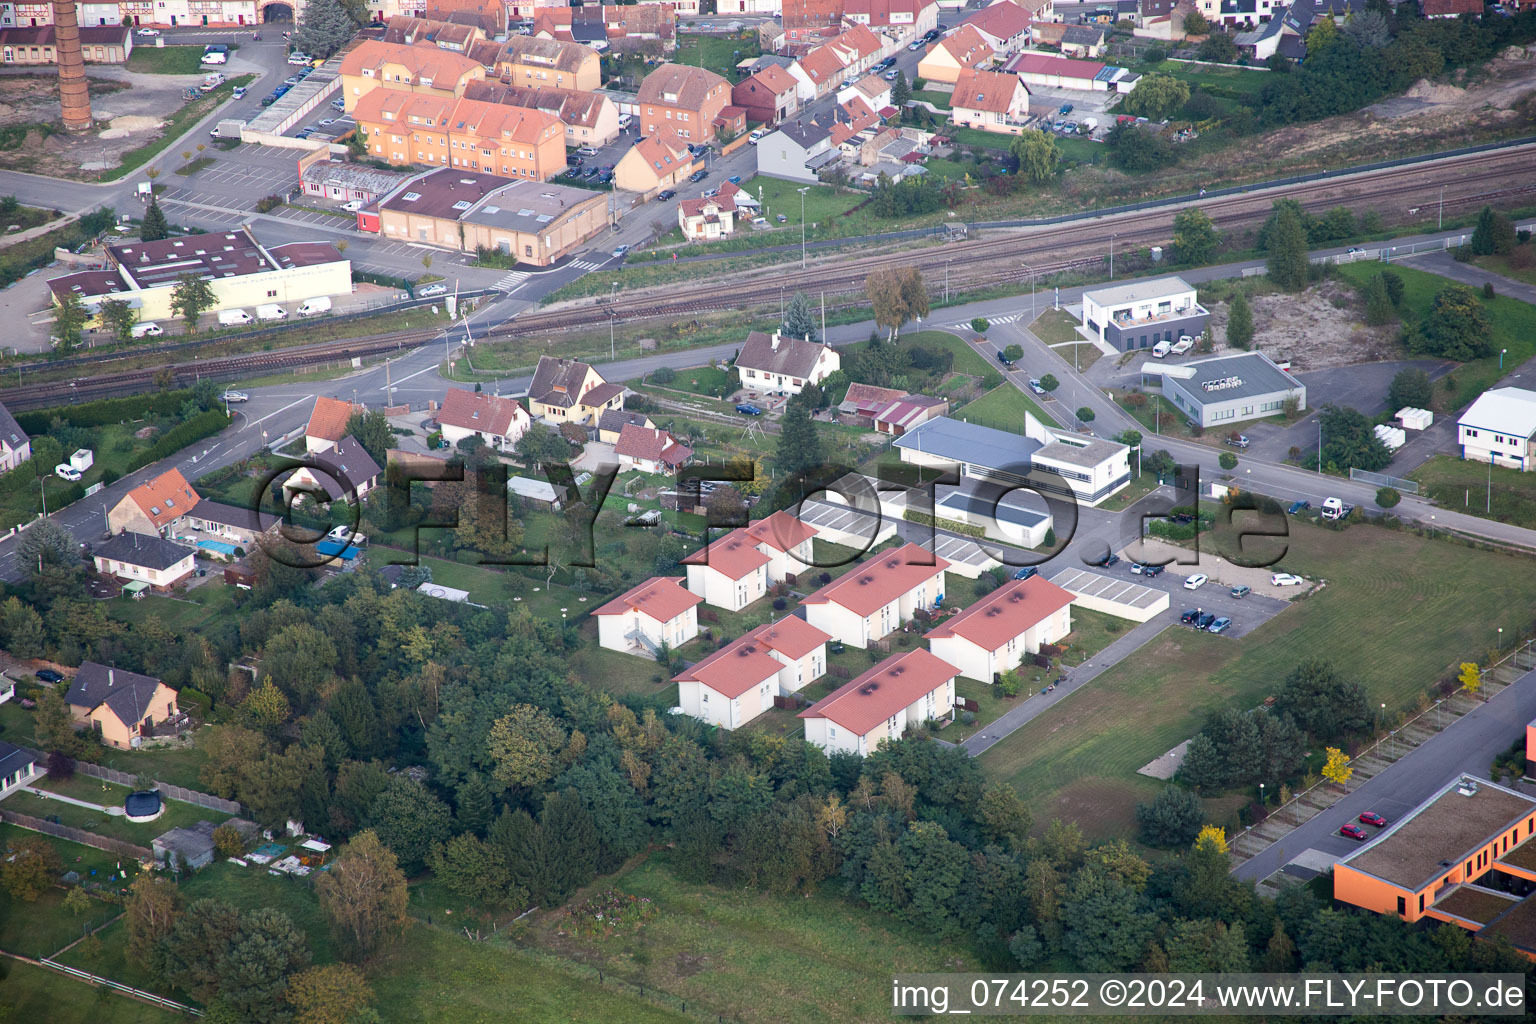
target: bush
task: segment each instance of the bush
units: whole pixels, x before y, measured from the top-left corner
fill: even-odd
[[[651,376],[654,383],[666,385],[674,381],[676,376],[675,370],[669,367],[664,366],[654,370]]]
[[[285,204],[282,196],[275,194],[271,194],[260,199],[256,202],[255,207],[256,211],[260,213],[266,213]]]
[[[155,443],[129,460],[127,469],[131,472],[167,457],[196,442],[219,432],[229,425],[230,421],[222,409],[212,409],[195,416],[162,435]]]
[[[179,389],[118,398],[104,399],[78,404],[17,413],[15,417],[22,429],[33,436],[48,433],[54,419],[62,420],[69,427],[90,428],[150,417],[168,417],[178,415],[184,403],[194,397],[192,389]]]
[[[1389,487],[1383,487],[1377,491],[1375,500],[1378,506],[1385,509],[1394,507],[1401,501],[1401,494],[1396,489]]]

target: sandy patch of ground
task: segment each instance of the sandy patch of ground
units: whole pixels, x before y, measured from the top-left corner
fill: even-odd
[[[1301,372],[1396,358],[1400,356],[1396,324],[1373,327],[1365,325],[1359,316],[1355,288],[1336,281],[1326,281],[1299,294],[1260,295],[1249,299],[1254,322],[1254,347],[1277,361],[1291,360],[1293,370]],[[1217,352],[1231,351],[1226,341],[1227,303],[1217,303],[1210,310],[1210,322]]]
[[[1153,563],[1168,559],[1176,559],[1166,566],[1169,574],[1186,578],[1202,572],[1211,578],[1206,587],[1219,586],[1227,588],[1244,584],[1265,596],[1290,601],[1308,592],[1317,584],[1310,582],[1302,586],[1275,587],[1270,582],[1273,570],[1267,567],[1250,567],[1233,564],[1211,550],[1213,543],[1202,542],[1198,555],[1198,564],[1179,564],[1177,559],[1190,555],[1190,549],[1152,537],[1142,539],[1140,556]]]
[[[1384,119],[1430,116],[1463,117],[1472,112],[1486,109],[1510,116],[1525,97],[1536,90],[1536,48],[1510,47],[1485,66],[1486,76],[1469,84],[1437,83],[1421,80],[1409,88],[1402,97],[1393,98],[1366,108],[1366,112]],[[1457,75],[1459,83],[1467,83],[1466,73]]]

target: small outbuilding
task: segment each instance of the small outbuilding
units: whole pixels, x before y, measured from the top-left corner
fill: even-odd
[[[174,828],[152,840],[152,851],[157,865],[167,867],[174,871],[197,870],[211,864],[214,857],[215,848],[211,825],[207,833],[199,828]]]

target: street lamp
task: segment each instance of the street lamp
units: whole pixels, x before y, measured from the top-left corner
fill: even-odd
[[[802,269],[806,268],[806,236],[805,213],[805,198],[806,194],[809,190],[809,186],[798,188],[797,190],[801,198],[802,245]]]
[[[1443,230],[1443,209],[1445,185],[1440,186],[1439,209],[1437,224],[1437,230]]]
[[[614,331],[615,323],[615,315],[611,310],[609,315],[610,323],[610,360],[615,362],[616,358],[615,337]]]
[[[1499,365],[1501,372],[1504,365],[1504,358],[1507,353],[1507,348],[1505,348],[1500,350],[1500,361]]]
[[[1035,269],[1030,265],[1021,260],[1021,265],[1030,272],[1031,290],[1031,325],[1036,318],[1036,309],[1035,300],[1037,279]]]
[[[1109,275],[1111,282],[1114,277],[1114,247],[1116,236],[1113,232],[1111,238],[1110,254]]]
[[[944,301],[948,304],[949,298],[949,273],[951,258],[946,258],[945,265]]]

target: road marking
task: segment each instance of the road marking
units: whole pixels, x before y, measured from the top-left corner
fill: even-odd
[[[247,427],[257,426],[264,421],[282,413],[307,400],[309,400],[314,396],[304,396],[286,406],[283,407],[256,420],[247,423]],[[239,432],[243,432],[246,428],[242,427]]]
[[[568,264],[568,268],[579,270],[593,270],[598,269],[604,265],[608,261],[596,262],[581,260]]]
[[[496,282],[492,287],[504,291],[513,291],[525,281],[530,275],[526,272],[512,272],[507,274]]]

